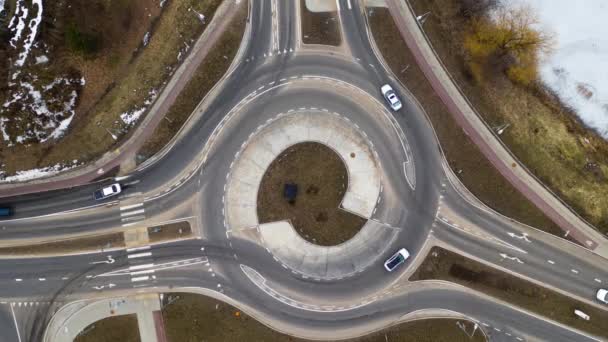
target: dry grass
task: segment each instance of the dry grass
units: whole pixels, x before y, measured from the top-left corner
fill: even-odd
[[[182,239],[190,237],[192,234],[190,223],[186,221],[182,221],[153,227],[147,227],[149,239],[151,243],[173,240],[178,239]]]
[[[348,186],[348,176],[346,168],[340,156],[327,146],[317,143],[299,143],[282,152],[270,165],[263,176],[258,193],[257,204],[258,215],[261,223],[289,220],[297,232],[307,241],[324,246],[340,244],[353,237],[365,223],[365,219],[340,209],[340,204]],[[291,202],[283,198],[284,184],[296,184],[298,188],[298,193],[295,201]]]
[[[489,295],[574,328],[603,337],[608,337],[608,332],[603,325],[608,317],[608,312],[578,301],[512,275],[508,274],[439,247],[433,247],[425,260],[411,277],[409,281],[437,279],[457,283]],[[572,311],[579,309],[593,317],[590,321],[584,321],[576,317]]]
[[[233,60],[238,50],[245,30],[247,14],[247,2],[243,1],[238,10],[239,12],[197,69],[191,79],[179,95],[165,116],[165,120],[156,129],[154,133],[146,142],[138,154],[138,161],[140,162],[153,155],[166,145],[175,135],[183,125],[199,103],[213,87],[225,74]]]
[[[608,173],[608,143],[593,132],[587,129],[577,120],[575,115],[540,86],[525,88],[513,84],[503,75],[497,75],[493,82],[477,83],[471,78],[465,64],[462,44],[469,22],[459,14],[459,0],[410,0],[417,14],[429,11],[433,13],[425,23],[424,28],[440,57],[465,93],[489,124],[493,126],[509,123],[510,126],[501,137],[515,155],[538,177],[580,214],[604,233],[608,233],[608,183],[605,178]]]
[[[436,94],[417,65],[413,56],[402,39],[398,30],[388,10],[381,8],[375,8],[368,17],[374,38],[384,58],[402,83],[412,92],[427,113],[436,132],[449,164],[467,188],[485,204],[503,214],[545,231],[559,236],[563,235],[560,228],[549,219],[510,184],[500,174],[483,155],[460,128],[441,100]],[[407,71],[401,72],[408,65]]]
[[[125,246],[123,233],[108,234],[65,240],[39,244],[35,244],[23,246],[10,247],[0,248],[0,255],[8,255],[13,256],[26,255],[60,255],[91,251],[98,251],[104,249],[117,248]]]
[[[305,0],[300,1],[301,17],[301,22],[302,40],[304,44],[320,44],[337,46],[341,44],[341,34],[339,20],[339,16],[337,12],[313,12],[308,10],[305,4]]]
[[[130,15],[118,15],[118,20],[109,13],[104,13],[92,23],[105,22],[109,25],[118,25],[118,31],[106,28],[111,36],[115,34],[116,42],[107,42],[106,48],[97,57],[79,56],[66,57],[57,60],[79,67],[89,78],[83,92],[81,105],[78,109],[77,115],[66,136],[58,141],[43,144],[23,145],[1,148],[0,153],[7,176],[19,170],[55,164],[76,159],[80,161],[89,161],[100,156],[117,144],[106,130],[109,130],[119,137],[119,141],[127,136],[129,127],[121,121],[120,114],[141,107],[152,89],[160,89],[178,63],[177,54],[200,35],[206,26],[202,24],[192,10],[205,14],[207,23],[221,2],[220,0],[168,0],[159,18],[151,9],[158,6],[158,0],[112,1],[119,10],[121,5]],[[144,48],[140,47],[144,32],[152,31],[149,44]],[[86,8],[96,8],[89,2],[83,2]],[[104,0],[95,0],[101,3],[108,3]],[[112,19],[123,21],[116,24]]]
[[[105,318],[92,324],[87,327],[75,338],[74,342],[139,342],[140,340],[136,314],[130,314]]]
[[[163,308],[162,313],[166,328],[168,342],[196,342],[203,341],[207,342],[240,341],[273,342],[302,342],[307,341],[276,332],[267,327],[235,308],[222,302],[200,295],[181,293],[166,295],[170,303]],[[481,342],[486,340],[481,333],[477,333],[470,339],[456,324],[456,320],[442,319],[434,319],[401,324],[361,338],[341,340],[347,342],[404,342],[408,341],[425,342]],[[471,331],[470,322],[459,321],[467,326],[469,334]]]

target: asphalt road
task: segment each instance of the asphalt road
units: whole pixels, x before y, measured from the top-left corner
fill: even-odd
[[[297,24],[298,8],[290,1],[253,1],[251,8],[251,34],[244,46],[243,59],[221,86],[220,95],[210,100],[203,115],[186,130],[170,152],[144,169],[133,172],[125,182],[130,184],[119,198],[98,204],[92,198],[92,193],[100,184],[12,198],[17,214],[14,219],[0,221],[3,242],[115,230],[133,222],[124,220],[122,207],[140,202],[146,213],[138,222],[150,226],[162,219],[195,216],[201,221],[202,239],[154,246],[145,257],[133,257],[134,252],[122,251],[36,259],[0,259],[0,298],[5,302],[2,306],[0,338],[14,342],[17,330],[22,341],[40,341],[47,321],[58,306],[71,300],[91,296],[108,296],[121,290],[150,290],[183,287],[200,287],[220,291],[250,308],[267,323],[283,330],[318,336],[338,336],[373,330],[389,324],[405,314],[422,309],[444,309],[460,312],[489,326],[482,326],[493,340],[507,340],[506,332],[522,338],[558,341],[584,341],[590,338],[458,287],[435,283],[414,288],[402,278],[408,267],[387,274],[379,264],[348,278],[332,281],[316,281],[302,278],[283,268],[263,246],[230,234],[224,224],[222,200],[226,175],[237,151],[259,125],[280,113],[299,108],[322,108],[339,113],[358,125],[374,144],[382,161],[384,192],[374,219],[402,228],[390,251],[406,246],[415,257],[430,236],[489,263],[502,266],[531,279],[579,297],[591,299],[600,282],[608,282],[608,269],[604,260],[581,248],[569,245],[506,219],[465,199],[459,186],[449,180],[432,128],[421,111],[393,81],[404,103],[404,108],[392,116],[387,107],[381,108],[380,86],[392,80],[374,53],[369,41],[363,14],[356,1],[340,0],[340,19],[348,54],[319,48],[307,49],[299,44]],[[400,139],[391,122],[397,123],[407,137],[415,163],[416,187],[412,191],[403,174],[404,153],[400,147]],[[452,217],[465,219],[482,237],[470,234],[440,219],[440,208],[450,207]],[[258,273],[267,285],[282,296],[270,296],[243,271],[243,264]],[[411,291],[388,291],[398,282]],[[501,257],[500,253],[520,258],[523,264]],[[378,106],[378,111],[361,111],[364,106]],[[188,201],[194,203],[185,210],[179,206]]]

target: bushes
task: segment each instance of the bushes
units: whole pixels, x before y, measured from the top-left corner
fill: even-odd
[[[98,52],[101,48],[101,38],[99,34],[95,33],[90,33],[82,32],[76,24],[71,23],[66,26],[65,35],[66,44],[68,48],[74,52],[86,55],[93,55]]]
[[[539,56],[550,51],[553,41],[552,36],[536,28],[538,22],[531,9],[525,6],[509,8],[500,7],[496,12],[493,19],[488,16],[478,16],[473,18],[470,32],[465,39],[464,46],[469,58],[468,62],[470,71],[477,81],[483,81],[496,72],[504,72],[513,81],[524,85],[528,85],[536,80]]]

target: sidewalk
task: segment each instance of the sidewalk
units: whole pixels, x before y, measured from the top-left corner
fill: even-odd
[[[136,314],[141,342],[163,342],[167,340],[164,334],[164,326],[160,312],[161,308],[159,294],[144,294],[134,296],[104,299],[99,301],[77,302],[73,303],[61,309],[57,314],[58,318],[54,318],[48,328],[49,333],[45,335],[45,341],[62,342],[72,342],[76,337],[82,331],[88,326],[98,321],[108,317],[132,314]],[[72,304],[75,308],[70,308]]]
[[[406,0],[386,0],[387,5],[405,41],[415,57],[420,67],[436,92],[461,126],[484,155],[508,181],[545,214],[576,240],[603,257],[608,257],[608,243],[602,234],[576,214],[537,179],[520,162],[492,132],[478,115],[453,81],[434,51],[430,43],[420,28],[413,12]]]

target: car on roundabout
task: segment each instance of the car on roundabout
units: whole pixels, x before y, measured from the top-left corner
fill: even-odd
[[[393,89],[389,84],[386,84],[381,87],[381,92],[385,99],[386,100],[393,111],[397,111],[402,108],[402,104],[400,100]]]
[[[386,261],[384,264],[385,269],[390,272],[391,272],[406,261],[409,258],[410,254],[405,248],[401,248],[394,254],[388,259]]]

